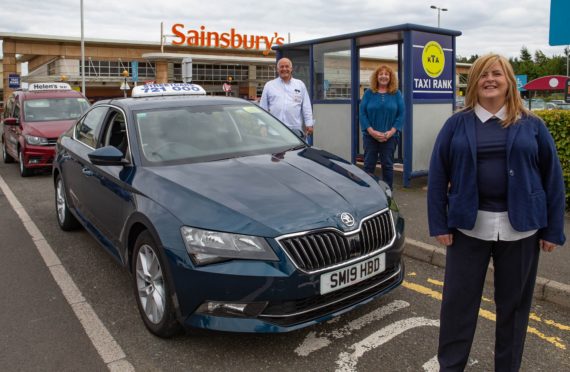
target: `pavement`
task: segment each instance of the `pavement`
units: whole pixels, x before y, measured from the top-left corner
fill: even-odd
[[[406,221],[406,244],[404,253],[409,257],[441,267],[445,267],[445,248],[437,243],[435,239],[429,236],[427,220],[427,177],[420,177],[412,179],[409,187],[404,188],[402,175],[401,171],[396,171],[394,181],[394,197]],[[549,253],[541,251],[538,270],[538,275],[534,295],[535,299],[549,301],[570,308],[570,242],[570,213],[565,215],[565,233],[567,240],[565,244],[559,247],[553,252]],[[491,273],[493,269],[491,264],[487,275],[488,281],[493,282]]]

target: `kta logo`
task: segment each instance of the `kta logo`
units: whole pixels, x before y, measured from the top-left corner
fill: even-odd
[[[429,41],[424,47],[422,55],[422,63],[424,70],[428,76],[432,78],[436,78],[440,76],[444,69],[445,65],[445,58],[443,49],[440,44],[434,41]]]

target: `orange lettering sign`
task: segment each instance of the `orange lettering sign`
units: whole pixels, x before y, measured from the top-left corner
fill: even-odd
[[[172,26],[172,32],[176,39],[172,40],[172,45],[183,45],[203,47],[214,47],[236,49],[242,49],[261,50],[261,45],[264,45],[263,55],[268,55],[273,45],[282,45],[284,42],[284,38],[279,36],[276,31],[272,37],[257,35],[250,35],[237,33],[235,29],[231,27],[230,32],[221,33],[206,31],[206,27],[202,25],[199,30],[195,30],[191,29],[186,31],[184,24],[178,23]]]

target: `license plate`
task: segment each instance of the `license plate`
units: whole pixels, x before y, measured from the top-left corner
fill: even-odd
[[[364,261],[330,272],[321,275],[320,280],[320,293],[324,294],[344,288],[360,282],[385,271],[386,262],[385,261],[385,253],[372,257]]]

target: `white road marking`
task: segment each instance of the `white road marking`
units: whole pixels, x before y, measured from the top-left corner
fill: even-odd
[[[437,355],[436,355],[422,366],[425,372],[437,372],[440,370],[440,366],[437,357]],[[468,366],[470,367],[476,364],[478,364],[478,360],[471,358],[469,358],[467,365]]]
[[[425,372],[438,372],[440,367],[437,357],[437,355],[434,356],[434,357],[427,362],[422,366]]]
[[[340,353],[337,362],[338,367],[335,371],[340,372],[352,372],[356,370],[356,366],[358,359],[368,351],[375,349],[399,335],[410,329],[423,326],[432,326],[439,327],[439,320],[433,320],[422,317],[414,317],[395,322],[383,328],[350,347],[354,352],[351,353],[345,352]]]
[[[0,177],[0,188],[13,209],[14,209],[35,244],[37,249],[57,284],[60,288],[65,298],[70,305],[92,343],[102,359],[107,365],[110,371],[123,371],[127,372],[135,370],[131,363],[127,360],[123,350],[103,324],[88,302],[84,298],[71,277],[64,268],[59,259],[42,234],[1,176]]]
[[[347,325],[343,327],[330,332],[323,332],[318,335],[315,331],[309,332],[302,344],[295,349],[295,352],[300,356],[307,356],[311,353],[327,346],[335,339],[338,339],[350,335],[355,331],[362,328],[373,321],[381,319],[397,311],[410,306],[410,304],[401,300],[397,300],[390,303],[348,323]]]

